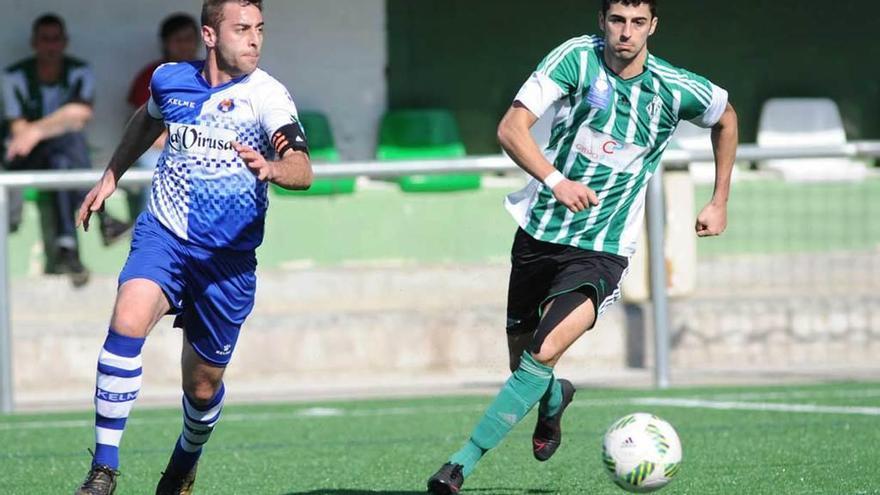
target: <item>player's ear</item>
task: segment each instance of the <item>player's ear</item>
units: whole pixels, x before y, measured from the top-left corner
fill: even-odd
[[[216,46],[217,38],[217,34],[213,27],[209,26],[202,26],[202,37],[204,44],[206,48],[212,48]]]
[[[651,20],[651,27],[649,33],[649,35],[653,35],[655,32],[659,21],[658,17],[654,16]]]
[[[598,20],[599,28],[604,34],[605,30],[605,16],[603,12],[599,11],[598,16]]]

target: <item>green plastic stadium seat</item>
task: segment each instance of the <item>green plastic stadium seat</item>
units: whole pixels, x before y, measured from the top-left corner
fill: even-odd
[[[455,119],[451,112],[444,110],[401,110],[387,112],[382,122],[377,153],[377,159],[386,161],[456,158],[466,157],[466,151],[461,139]],[[400,177],[397,181],[403,191],[410,192],[440,192],[479,189],[482,177],[478,174],[456,174],[454,175],[420,175]]]
[[[340,156],[335,143],[328,118],[321,112],[300,112],[299,117],[309,142],[310,157],[313,162],[336,163],[340,162]],[[292,191],[286,190],[273,184],[272,189],[275,194],[282,196],[320,196],[340,194],[352,194],[355,190],[355,178],[343,178],[341,179],[316,179],[309,190],[303,191]]]

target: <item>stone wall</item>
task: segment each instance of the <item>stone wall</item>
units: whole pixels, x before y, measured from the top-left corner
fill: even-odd
[[[289,270],[260,273],[256,310],[244,327],[226,382],[237,397],[290,399],[305,396],[344,396],[369,390],[378,393],[428,393],[495,385],[507,377],[504,326],[508,267],[501,265],[457,265]],[[677,371],[762,368],[783,371],[788,368],[876,367],[880,341],[880,300],[868,298],[835,300],[779,299],[734,299],[691,298],[672,302],[672,368]],[[115,290],[115,278],[101,277],[81,291],[72,291],[64,278],[15,278],[12,283],[15,397],[19,406],[59,405],[88,408],[94,384],[95,362],[106,331]],[[576,379],[601,383],[605,377],[617,377],[615,384],[626,384],[628,372],[653,366],[650,307],[619,304],[565,356],[558,372]],[[148,339],[144,355],[145,383],[142,396],[144,401],[173,401],[179,394],[180,335],[167,317]]]

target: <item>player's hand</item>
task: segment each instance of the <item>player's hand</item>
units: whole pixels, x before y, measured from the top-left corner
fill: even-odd
[[[115,192],[117,181],[112,172],[106,171],[102,177],[88,193],[78,211],[76,226],[82,225],[84,230],[88,231],[91,214],[103,210],[105,200]]]
[[[20,130],[13,135],[9,142],[6,154],[6,160],[10,161],[18,157],[25,157],[30,154],[43,137],[39,128],[32,124],[27,124]]]
[[[696,232],[699,237],[717,236],[725,231],[727,224],[727,209],[726,204],[718,204],[711,202],[702,209],[697,218],[695,228]]]
[[[565,179],[555,186],[552,191],[556,199],[570,210],[575,213],[582,211],[592,206],[598,206],[599,203],[597,194],[590,188],[578,182],[572,181]]]
[[[275,172],[274,165],[266,161],[262,154],[247,145],[241,144],[237,142],[232,143],[233,148],[255,176],[261,181],[272,181],[275,177]]]

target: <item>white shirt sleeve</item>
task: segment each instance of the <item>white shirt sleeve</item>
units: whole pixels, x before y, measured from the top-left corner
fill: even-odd
[[[727,106],[728,98],[728,92],[725,90],[713,84],[712,87],[712,98],[710,103],[705,110],[702,115],[690,120],[694,124],[703,128],[709,128],[717,124]]]
[[[534,72],[529,78],[522,87],[515,97],[515,101],[519,101],[523,105],[533,114],[540,119],[543,114],[556,102],[564,96],[564,91],[558,84],[545,74],[538,72]]]
[[[147,112],[149,116],[157,120],[163,120],[164,118],[160,105],[157,101],[157,97],[154,93],[155,88],[154,81],[158,72],[167,64],[162,64],[153,71],[148,88],[150,93],[150,95],[147,101]]]
[[[2,75],[2,82],[3,110],[5,119],[10,120],[18,119],[23,117],[23,110],[18,99],[15,94],[15,80],[18,75],[9,74],[7,73]]]
[[[273,136],[280,128],[290,124],[298,123],[298,113],[294,102],[288,91],[279,83],[266,86],[264,96],[260,102],[259,115],[259,120],[266,136],[271,140]]]
[[[164,119],[161,109],[154,99],[152,95],[148,98],[147,105],[147,111],[149,116],[157,120],[161,120]]]

